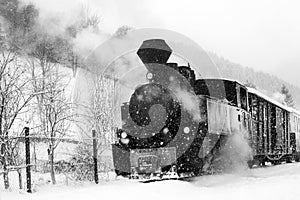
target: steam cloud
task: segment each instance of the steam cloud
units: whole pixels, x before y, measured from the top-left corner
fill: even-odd
[[[88,28],[81,31],[81,32],[77,34],[76,38],[73,39],[74,49],[76,53],[84,57],[87,57],[91,52],[93,50],[98,46],[107,39],[108,39],[109,35],[101,32],[100,31],[96,31],[91,28]]]
[[[37,21],[38,25],[38,31],[46,33],[52,36],[62,36],[66,39],[73,45],[73,49],[80,57],[85,58],[98,46],[104,41],[108,39],[111,34],[107,33],[99,28],[101,24],[101,16],[97,14],[97,12],[89,8],[89,5],[86,5],[81,2],[77,1],[68,2],[62,5],[61,2],[57,4],[47,2],[43,1],[31,0],[20,0],[26,4],[31,3],[36,6],[39,11],[39,16]],[[72,25],[76,26],[80,26],[87,18],[92,16],[97,17],[99,21],[99,25],[95,27],[84,27],[77,33],[75,37],[72,37],[66,34],[66,30]],[[52,6],[55,5],[55,7]]]
[[[198,121],[202,120],[201,119],[200,111],[199,100],[197,96],[186,90],[181,89],[183,88],[177,87],[175,89],[175,94],[178,99],[182,105],[185,110],[191,115],[193,116],[193,120]]]
[[[242,130],[244,131],[234,133],[230,135],[224,146],[222,147],[221,148],[220,156],[213,162],[212,167],[213,168],[220,171],[230,173],[239,173],[244,172],[247,168],[248,170],[248,164],[247,162],[252,159],[252,150],[250,146],[249,145],[247,135],[248,134],[246,130]]]

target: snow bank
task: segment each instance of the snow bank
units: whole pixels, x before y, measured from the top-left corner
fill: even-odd
[[[7,192],[0,189],[0,200],[12,200],[16,199],[21,200],[65,200],[69,199],[74,200],[90,199],[88,200],[109,199],[152,199],[189,199],[189,198],[210,200],[211,199],[233,200],[237,199],[250,200],[270,199],[274,200],[293,199],[297,199],[300,195],[300,190],[297,188],[300,183],[300,163],[293,163],[249,170],[245,170],[243,174],[228,174],[209,176],[203,176],[195,179],[191,182],[177,181],[169,181],[157,182],[145,184],[127,180],[120,180],[108,182],[102,182],[98,185],[90,184],[69,187],[63,186],[58,187],[50,185],[46,185],[37,192],[32,194],[20,194],[17,192]]]

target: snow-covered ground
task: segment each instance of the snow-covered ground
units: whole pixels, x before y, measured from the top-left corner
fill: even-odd
[[[32,194],[5,191],[1,188],[0,193],[0,200],[70,200],[118,199],[180,199],[185,200],[189,198],[202,199],[208,200],[213,199],[232,200],[237,199],[248,200],[273,199],[271,200],[300,199],[300,163],[287,164],[275,166],[271,166],[249,170],[234,174],[226,174],[210,176],[204,176],[197,178],[192,182],[178,181],[173,180],[149,183],[142,183],[125,180],[118,180],[107,182],[103,182],[98,185],[92,183],[73,186],[53,186],[49,184],[40,187]]]

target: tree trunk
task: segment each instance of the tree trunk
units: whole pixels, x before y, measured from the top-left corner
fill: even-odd
[[[7,165],[6,158],[5,147],[5,143],[2,143],[1,148],[2,162],[3,168],[3,172],[4,170],[3,175],[4,185],[5,189],[9,189],[9,181],[8,174]]]
[[[50,169],[50,173],[52,182],[54,184],[56,184],[55,174],[54,165],[54,149],[51,149],[49,152]]]
[[[22,190],[23,189],[22,184],[22,176],[21,169],[18,169],[17,171],[19,179],[19,189]]]
[[[3,169],[4,171],[3,176],[5,189],[9,189],[9,180],[8,175],[7,166],[5,158],[3,158]]]
[[[33,147],[33,153],[34,165],[34,169],[36,173],[37,171],[37,162],[36,147],[36,143],[34,140]]]

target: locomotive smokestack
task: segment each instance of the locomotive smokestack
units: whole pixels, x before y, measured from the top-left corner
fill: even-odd
[[[145,40],[139,49],[137,53],[140,58],[145,65],[148,64],[152,63],[165,64],[168,60],[171,54],[172,54],[172,50],[167,44],[164,40],[160,39],[153,39],[149,40]]]

